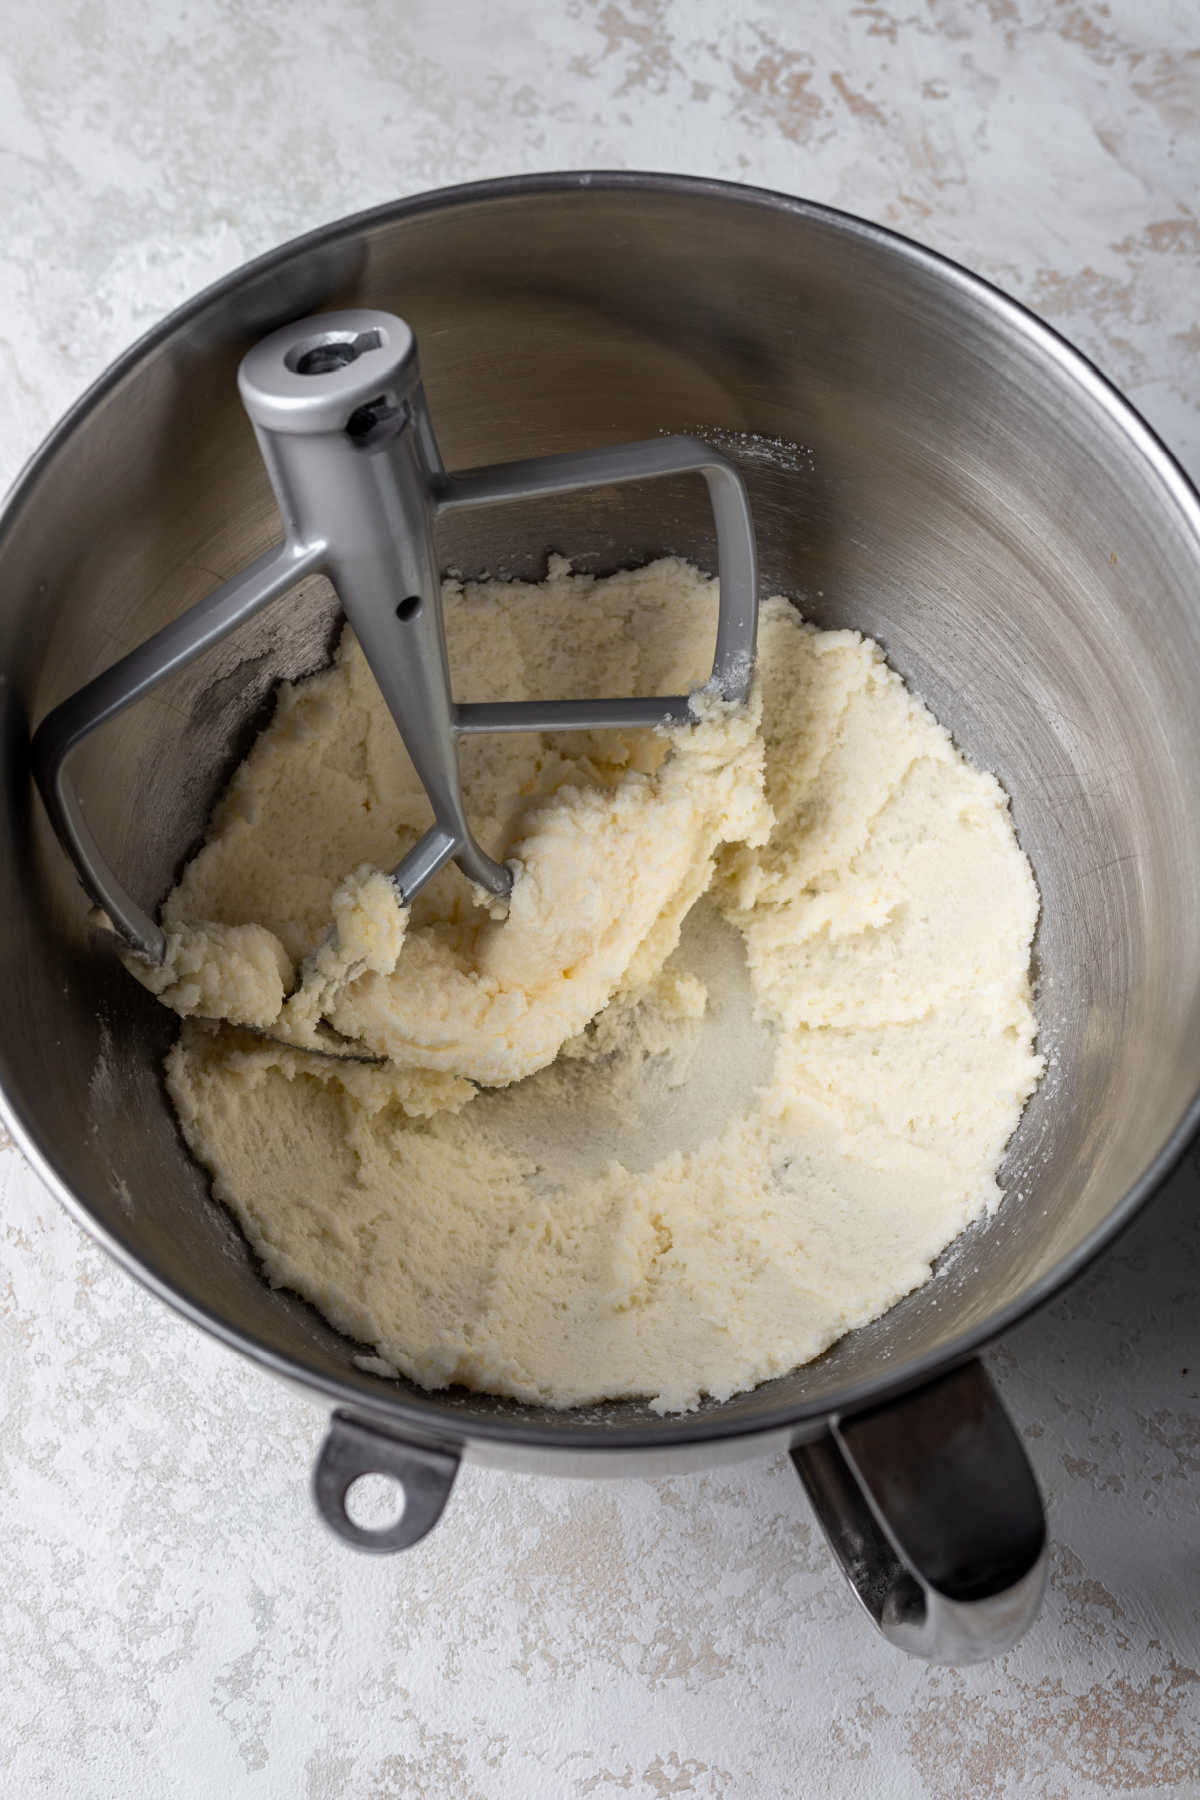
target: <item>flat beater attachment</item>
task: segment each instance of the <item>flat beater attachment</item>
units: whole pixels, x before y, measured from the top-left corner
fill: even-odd
[[[164,932],[121,886],[92,837],[65,769],[70,754],[82,739],[307,576],[319,571],[331,578],[431,803],[435,822],[393,872],[402,900],[408,900],[451,857],[470,879],[496,895],[508,893],[512,873],[477,844],[464,813],[456,740],[465,733],[621,729],[689,719],[689,696],[457,705],[451,693],[434,537],[436,518],[457,509],[688,472],[702,474],[708,487],[718,534],[719,620],[710,687],[732,702],[746,698],[753,672],[757,621],[756,541],[745,487],[731,463],[699,439],[670,437],[594,451],[537,458],[450,474],[443,467],[422,387],[414,335],[402,320],[384,311],[349,310],[301,319],[258,342],[243,359],[237,380],[284,521],[284,540],[50,712],[33,736],[33,767],[51,821],[90,895],[133,949],[158,964],[166,953]]]

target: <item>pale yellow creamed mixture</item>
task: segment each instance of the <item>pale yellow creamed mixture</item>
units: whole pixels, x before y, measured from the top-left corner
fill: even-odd
[[[996,779],[971,767],[869,639],[810,628],[786,599],[765,605],[754,704],[735,710],[701,699],[697,724],[666,733],[466,737],[461,746],[468,814],[482,843],[517,869],[507,917],[494,917],[451,866],[404,913],[384,877],[431,821],[426,801],[355,639],[346,631],[332,668],[281,692],[275,717],[232,780],[205,844],[167,901],[168,965],[138,976],[188,1019],[168,1063],[168,1085],[188,1143],[245,1229],[271,1281],[297,1289],[384,1364],[431,1388],[454,1382],[557,1406],[635,1395],[676,1411],[792,1369],[926,1279],[937,1253],[1000,1198],[994,1172],[1040,1071],[1027,971],[1039,897]],[[716,583],[675,559],[597,582],[553,558],[544,584],[446,584],[447,631],[457,697],[471,700],[686,691],[704,680],[715,626]]]

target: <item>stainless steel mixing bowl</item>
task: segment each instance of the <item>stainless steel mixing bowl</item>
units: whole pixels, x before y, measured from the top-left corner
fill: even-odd
[[[1027,1462],[973,1353],[1074,1275],[1150,1195],[1196,1122],[1200,1056],[1200,502],[1158,441],[1094,369],[1023,309],[943,259],[875,227],[803,202],[720,184],[660,176],[568,175],[485,184],[406,201],[329,227],[261,259],[181,309],[116,363],[55,431],[17,484],[0,528],[5,996],[0,1075],[15,1136],[75,1216],[155,1293],[235,1348],[339,1404],[315,1475],[318,1504],[343,1535],[372,1549],[400,1548],[435,1522],[461,1457],[563,1473],[645,1473],[787,1446],[865,1606],[894,1642],[944,1660],[989,1654],[1014,1638],[1035,1610],[1044,1574],[1043,1516]],[[1010,1149],[1003,1208],[959,1241],[932,1282],[807,1368],[681,1418],[625,1403],[560,1414],[457,1391],[430,1395],[356,1366],[355,1349],[299,1299],[267,1289],[237,1231],[182,1148],[159,1078],[174,1022],[126,974],[88,925],[85,901],[30,789],[28,731],[49,707],[278,538],[280,526],[235,385],[238,360],[256,337],[305,312],[352,306],[391,308],[416,327],[439,436],[450,468],[681,431],[709,436],[739,461],[752,491],[766,590],[798,594],[810,618],[869,631],[973,758],[1000,775],[1041,888],[1039,1019],[1052,1066]],[[336,608],[328,587],[314,580],[88,742],[74,768],[91,827],[139,895],[162,895],[253,731],[275,678],[312,667],[326,650]],[[444,561],[463,570],[536,570],[548,545],[601,569],[667,550],[711,560],[711,524],[702,483],[680,481],[449,519]],[[348,1482],[372,1468],[399,1476],[407,1504],[396,1528],[361,1532],[343,1509]]]

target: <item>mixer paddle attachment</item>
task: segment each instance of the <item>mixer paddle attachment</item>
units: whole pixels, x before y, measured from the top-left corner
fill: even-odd
[[[404,904],[451,858],[473,882],[498,897],[510,891],[512,872],[477,843],[464,813],[456,740],[465,733],[623,729],[689,720],[689,695],[457,704],[450,685],[434,537],[435,520],[453,510],[687,472],[702,474],[708,486],[718,537],[719,609],[717,640],[708,691],[737,703],[748,695],[754,664],[757,621],[756,551],[752,518],[742,478],[728,460],[698,438],[676,437],[446,473],[421,384],[415,338],[406,323],[385,311],[347,310],[302,319],[261,340],[244,356],[237,379],[284,522],[284,540],[47,714],[32,740],[33,769],[50,818],[88,893],[133,950],[156,965],[165,959],[166,934],[122,887],[93,838],[66,772],[69,755],[86,736],[315,571],[331,578],[433,808],[434,823],[393,872],[399,899]]]

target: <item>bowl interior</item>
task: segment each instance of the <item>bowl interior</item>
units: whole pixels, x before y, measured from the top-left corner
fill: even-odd
[[[748,1428],[785,1408],[819,1413],[859,1386],[900,1374],[1013,1308],[1088,1243],[1160,1154],[1200,1086],[1200,608],[1200,523],[1193,498],[1133,417],[1073,355],[978,283],[910,246],[822,210],[680,180],[595,177],[588,185],[547,180],[395,207],[281,252],[187,308],[116,370],[25,477],[0,538],[6,760],[3,856],[6,982],[0,1074],[15,1121],[80,1210],[175,1299],[314,1381],[427,1420],[572,1437]],[[394,309],[416,327],[432,410],[449,467],[682,431],[711,437],[739,462],[751,489],[766,591],[787,591],[816,622],[870,632],[971,757],[1003,780],[1044,900],[1036,951],[1042,1040],[1052,1065],[1010,1148],[1005,1205],[951,1248],[936,1279],[806,1369],[673,1424],[631,1404],[560,1415],[458,1392],[433,1397],[355,1369],[352,1346],[295,1297],[267,1290],[240,1235],[182,1149],[159,1079],[173,1021],[131,982],[88,926],[84,899],[30,792],[24,750],[30,721],[279,537],[278,517],[235,388],[236,363],[255,337],[300,312],[354,305]],[[72,765],[92,828],[139,898],[159,900],[261,718],[275,680],[318,665],[336,626],[336,597],[316,578],[95,737]],[[712,565],[713,534],[701,483],[684,480],[452,518],[443,537],[449,567],[536,574],[552,547],[599,571],[670,550]]]

